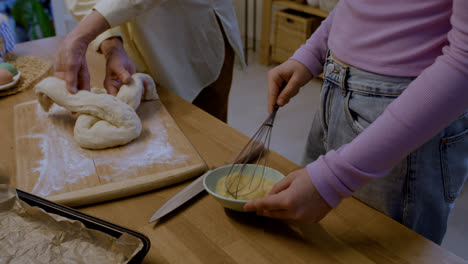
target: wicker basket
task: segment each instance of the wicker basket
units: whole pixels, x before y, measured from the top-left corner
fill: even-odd
[[[26,89],[31,88],[37,83],[44,78],[53,73],[52,66],[51,62],[35,56],[17,56],[9,52],[4,58],[6,62],[14,65],[21,72],[21,76],[17,84],[11,88],[6,90],[0,90],[0,97],[11,95],[18,93]]]
[[[275,12],[274,35],[272,45],[272,60],[280,63],[285,61],[290,58],[299,47],[306,42],[306,41],[320,24],[323,19],[312,15],[289,9],[285,9],[283,10],[279,10]]]

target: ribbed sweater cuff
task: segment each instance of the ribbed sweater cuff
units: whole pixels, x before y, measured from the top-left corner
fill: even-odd
[[[313,183],[320,194],[327,203],[334,208],[338,206],[342,199],[350,196],[357,190],[374,178],[381,177],[388,173],[389,170],[375,173],[370,173],[364,172],[353,166],[344,160],[340,155],[341,149],[337,151],[329,151],[325,156],[321,156],[314,162],[307,165],[306,168]]]
[[[296,60],[306,66],[310,71],[314,77],[321,73],[323,69],[323,67],[322,63],[318,60],[304,48],[299,48],[293,55],[290,59]]]

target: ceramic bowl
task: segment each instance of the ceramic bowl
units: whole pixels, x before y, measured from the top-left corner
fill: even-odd
[[[216,194],[216,185],[220,179],[228,174],[230,169],[232,165],[222,167],[218,168],[212,171],[205,176],[203,180],[203,184],[206,191],[214,198],[224,207],[237,211],[243,212],[243,206],[249,201],[245,200],[237,200],[224,197],[220,195]],[[282,173],[272,168],[265,167],[265,172],[264,177],[274,182],[278,182],[285,177]],[[250,174],[254,172],[256,176],[261,176],[262,171],[264,166],[251,164],[246,164],[245,170],[244,170],[246,174]]]

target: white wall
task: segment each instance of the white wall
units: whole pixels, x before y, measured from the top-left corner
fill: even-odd
[[[261,28],[262,0],[252,0],[247,0],[248,4],[248,29],[249,49],[252,48],[253,28],[254,23],[253,18],[253,5],[254,1],[256,1],[257,6],[256,19],[256,37],[257,47],[260,40]],[[237,16],[242,39],[244,41],[245,23],[245,0],[233,0],[233,2]]]
[[[57,36],[61,36],[65,35],[73,29],[76,25],[76,23],[71,15],[66,8],[64,2],[64,0],[53,0],[51,1],[52,7],[52,11],[54,19],[54,24]]]
[[[252,49],[253,27],[254,22],[253,21],[253,2],[256,1],[257,5],[256,15],[256,38],[257,48],[259,47],[260,41],[261,31],[262,9],[262,0],[251,0],[247,0],[248,4],[248,29],[249,49]],[[245,28],[244,30],[245,22],[244,20],[245,16],[245,0],[233,0],[233,2],[237,16],[242,39],[244,41],[244,36]],[[284,7],[276,6],[274,5],[271,10],[272,14],[271,27],[273,30],[274,16],[274,12],[280,9],[284,9]]]

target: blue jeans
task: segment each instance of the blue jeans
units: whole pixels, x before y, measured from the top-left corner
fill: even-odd
[[[354,197],[366,204],[382,212],[436,243],[440,244],[446,232],[448,217],[456,199],[460,192],[468,174],[468,112],[466,112],[430,140],[405,158],[384,177],[373,180],[355,193]],[[320,108],[316,113],[309,135],[303,161],[303,166],[313,161],[331,149],[337,149],[342,145],[350,142],[382,113],[389,104],[402,93],[414,78],[404,77],[386,76],[365,71],[339,63],[329,55],[324,67],[324,79],[321,94]]]

